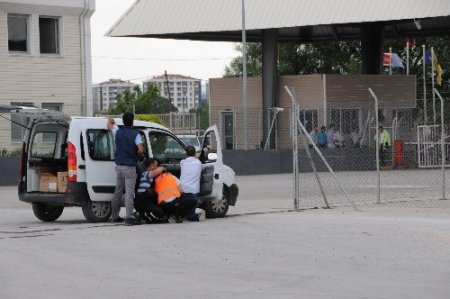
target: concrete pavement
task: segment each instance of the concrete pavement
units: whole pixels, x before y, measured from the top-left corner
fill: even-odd
[[[37,220],[28,205],[18,202],[15,187],[1,187],[0,214],[0,298],[201,298],[448,298],[450,288],[450,201],[424,200],[364,207],[360,213],[346,207],[327,210],[315,209],[298,212],[288,212],[292,205],[290,182],[287,175],[238,177],[241,193],[236,207],[230,209],[230,217],[195,223],[169,224],[128,227],[106,223],[94,224],[85,222],[80,208],[67,208],[56,223],[44,223]]]

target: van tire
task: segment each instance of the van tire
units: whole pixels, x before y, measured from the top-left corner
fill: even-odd
[[[103,222],[107,221],[110,217],[112,212],[111,206],[111,202],[94,202],[90,200],[88,200],[88,202],[82,208],[83,214],[88,221],[91,222]]]
[[[36,217],[40,220],[46,222],[52,222],[58,219],[61,215],[65,207],[61,206],[53,206],[40,203],[33,203],[32,206],[33,212]]]
[[[229,208],[229,201],[227,197],[228,191],[227,187],[225,185],[223,188],[223,195],[221,199],[215,200],[210,200],[206,201],[204,206],[205,210],[205,217],[208,218],[222,218],[226,215]]]

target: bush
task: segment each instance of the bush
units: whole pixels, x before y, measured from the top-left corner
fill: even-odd
[[[136,115],[135,119],[138,120],[153,122],[155,123],[162,124],[162,123],[159,117],[155,115],[151,114],[139,114],[137,115]]]
[[[16,148],[16,149],[9,150],[5,149],[1,149],[0,152],[0,157],[20,157],[21,155],[21,150],[20,148]]]

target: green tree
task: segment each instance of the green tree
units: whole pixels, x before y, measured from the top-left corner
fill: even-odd
[[[199,123],[199,128],[200,130],[204,130],[208,128],[209,124],[209,105],[207,101],[203,101],[197,108],[190,109],[189,113],[195,113],[197,118],[197,123]]]
[[[246,43],[247,55],[247,76],[252,77],[257,76],[262,74],[262,48],[261,43]],[[242,77],[243,61],[242,56],[235,57],[230,63],[230,65],[226,66],[224,70],[224,77]],[[236,44],[235,50],[241,53],[243,52],[242,44]]]
[[[133,112],[133,108],[136,114],[163,114],[179,110],[165,98],[160,96],[160,92],[157,86],[153,85],[149,85],[148,89],[142,92],[141,87],[137,85],[131,90],[127,89],[124,93],[117,96],[117,103],[108,109],[108,114],[116,115],[121,114],[127,112]]]
[[[316,73],[347,74],[359,73],[361,61],[360,54],[360,41],[340,41],[338,42],[323,42],[312,44],[284,43],[279,45],[279,60],[278,71],[279,75],[311,74]],[[247,73],[249,77],[257,76],[262,74],[262,43],[247,43]],[[225,67],[224,73],[224,77],[237,77],[242,76],[242,68],[243,64],[241,55],[233,59],[228,66]],[[242,46],[240,43],[235,49],[242,53]]]

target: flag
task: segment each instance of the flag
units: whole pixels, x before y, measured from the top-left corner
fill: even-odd
[[[395,67],[400,68],[404,68],[403,61],[398,55],[399,54],[393,53],[392,54],[392,65],[393,69]]]
[[[432,61],[432,65],[435,70],[438,63],[437,57],[435,51],[434,53],[434,49],[432,49],[431,51],[432,59],[431,57]]]
[[[442,75],[443,71],[439,63],[438,62],[437,56],[433,48],[432,50],[432,65],[434,69],[436,72],[436,84],[440,86],[441,86],[442,82]]]
[[[392,66],[392,68],[404,68],[403,61],[396,53],[392,53],[392,55],[391,57],[391,53],[384,53],[383,56],[383,66]]]
[[[431,51],[427,50],[426,52],[425,50],[425,64],[427,65],[431,65],[432,63],[432,55]]]
[[[436,69],[436,74],[437,72],[436,79],[436,84],[440,86],[442,85],[442,75],[443,71],[440,65],[441,64],[437,64]]]
[[[405,39],[407,47],[412,49],[413,48],[415,47],[415,43],[414,42],[410,37],[406,37]]]

